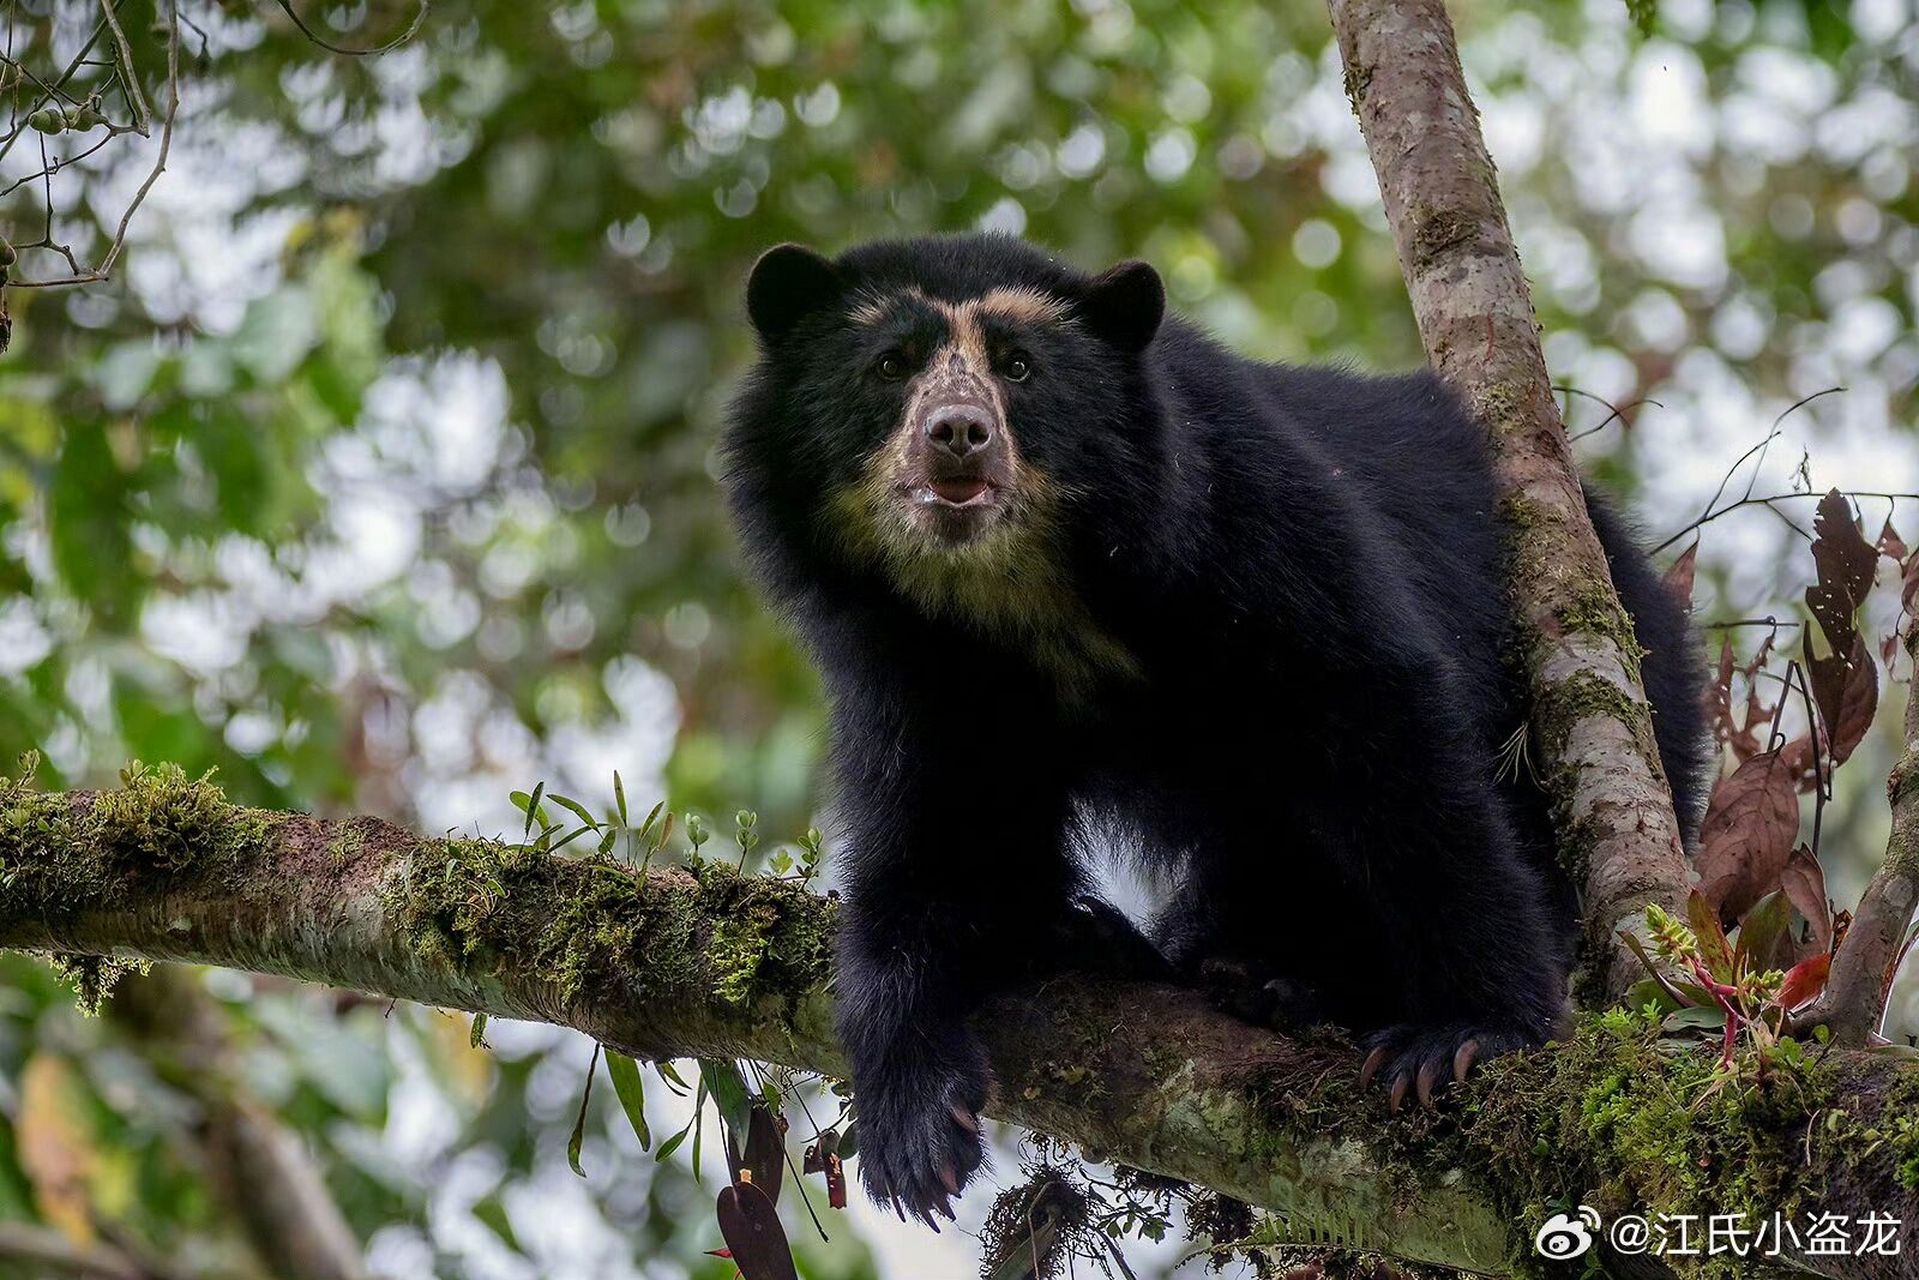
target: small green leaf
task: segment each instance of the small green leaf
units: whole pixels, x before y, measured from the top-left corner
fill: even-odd
[[[483,1047],[485,1032],[488,1020],[488,1014],[481,1012],[473,1015],[470,1028],[469,1039],[470,1047],[477,1049]]]
[[[747,1085],[736,1059],[697,1059],[702,1083],[717,1105],[728,1134],[744,1136],[750,1116],[751,1100]]]
[[[503,1202],[498,1194],[492,1194],[475,1203],[472,1210],[473,1216],[495,1233],[506,1246],[516,1253],[522,1252],[521,1246],[513,1229]]]
[[[650,1130],[645,1117],[643,1080],[637,1063],[629,1056],[607,1049],[605,1056],[608,1072],[616,1091],[617,1096],[643,1149],[648,1150],[651,1146]]]
[[[548,796],[551,801],[576,815],[588,828],[597,831],[601,824],[584,805],[573,799],[556,793]]]
[[[596,1043],[594,1049],[577,1118],[568,1142],[567,1153],[569,1165],[574,1173],[582,1178],[586,1177],[581,1162],[581,1154],[592,1088],[602,1047]]]
[[[694,1127],[693,1122],[689,1121],[687,1125],[662,1143],[656,1155],[656,1161],[664,1162],[674,1154],[692,1132]]]
[[[1665,1017],[1663,1030],[1723,1030],[1725,1026],[1725,1010],[1715,1007],[1690,1007],[1677,1010]]]
[[[530,838],[533,824],[539,811],[540,802],[545,790],[544,780],[538,783],[528,799],[525,808],[526,819],[523,834],[523,842]],[[547,825],[543,817],[539,819],[543,828]]]
[[[557,841],[545,845],[547,852],[554,852],[564,847],[580,837],[591,833],[595,829],[587,827],[578,827]],[[542,844],[552,830],[550,827],[543,835]]]
[[[706,1076],[702,1071],[696,1089],[692,1122],[693,1133],[691,1157],[692,1170],[697,1184],[702,1182],[702,1152],[704,1108],[708,1095]]]
[[[628,813],[626,797],[622,779],[619,773],[616,769],[613,773],[613,784],[619,823],[623,826],[628,825]]]

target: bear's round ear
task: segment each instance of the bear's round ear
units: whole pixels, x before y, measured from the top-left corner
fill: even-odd
[[[844,283],[838,268],[822,255],[797,244],[787,243],[773,247],[762,254],[753,267],[747,286],[747,311],[752,322],[762,336],[771,340],[782,336],[803,318],[830,304],[843,293]]]
[[[1094,279],[1076,311],[1087,328],[1121,350],[1132,353],[1142,350],[1155,336],[1163,320],[1165,301],[1164,286],[1157,271],[1147,262],[1132,260],[1116,265]]]

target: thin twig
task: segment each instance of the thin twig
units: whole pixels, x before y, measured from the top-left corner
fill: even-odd
[[[1825,494],[1816,492],[1793,492],[1736,499],[1716,509],[1709,509],[1704,515],[1680,529],[1652,550],[1656,554],[1704,526],[1732,512],[1748,506],[1765,506],[1771,509],[1774,504],[1790,501],[1824,498]],[[1896,493],[1890,492],[1845,490],[1843,495],[1854,500],[1864,498],[1896,501],[1900,500],[1919,501],[1919,492]],[[1799,526],[1786,518],[1786,523],[1802,536],[1811,537]]]
[[[113,35],[116,54],[116,70],[134,113],[134,131],[145,137],[150,136],[150,109],[140,86],[129,45],[116,13],[116,0],[102,0],[103,19]]]
[[[1846,390],[1843,386],[1833,386],[1811,394],[1794,403],[1776,417],[1764,438],[1741,454],[1728,469],[1699,518],[1654,548],[1654,553],[1663,550],[1693,531],[1728,511],[1747,505],[1770,504],[1771,499],[1754,499],[1752,495],[1770,445],[1780,433],[1780,427],[1786,418],[1815,399]],[[1743,496],[1722,510],[1715,510],[1737,470],[1756,455],[1757,459]]]
[[[1703,629],[1729,629],[1745,627],[1766,627],[1775,630],[1782,628],[1796,628],[1804,625],[1797,621],[1781,620],[1771,616],[1763,618],[1738,619],[1697,624]]]
[[[357,48],[345,47],[331,43],[316,33],[304,22],[293,8],[289,0],[278,0],[279,5],[300,32],[311,42],[328,51],[347,56],[376,56],[390,51],[407,42],[417,33],[429,12],[430,0],[421,0],[420,6],[413,19],[404,31],[384,44],[374,48]]]
[[[1558,385],[1555,389],[1566,393],[1583,397],[1605,406],[1610,411],[1608,416],[1596,425],[1570,435],[1569,440],[1576,441],[1601,431],[1617,420],[1629,429],[1633,423],[1625,417],[1625,411],[1648,404],[1663,408],[1663,403],[1648,397],[1642,397],[1623,406],[1618,406],[1595,394],[1567,385]]]

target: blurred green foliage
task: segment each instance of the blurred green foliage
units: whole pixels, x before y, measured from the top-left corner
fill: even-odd
[[[1096,0],[780,4],[627,0],[436,5],[412,42],[377,59],[320,50],[270,4],[190,0],[181,8],[183,105],[168,170],[135,220],[123,278],[78,290],[8,290],[14,345],[0,361],[0,760],[37,748],[47,786],[95,783],[132,756],[218,770],[230,794],[264,804],[375,812],[433,827],[511,827],[508,792],[541,777],[600,803],[617,766],[637,801],[724,815],[749,802],[779,834],[812,821],[820,718],[815,680],[743,583],[713,487],[715,431],[750,349],[738,289],[757,252],[789,238],[832,250],[864,237],[985,226],[1026,233],[1086,266],[1142,255],[1163,269],[1176,304],[1248,353],[1403,367],[1418,344],[1319,5]],[[1681,524],[1715,477],[1790,401],[1838,381],[1852,390],[1797,421],[1815,463],[1894,449],[1908,484],[1919,236],[1910,166],[1919,39],[1900,6],[1664,0],[1645,35],[1616,0],[1513,6],[1470,0],[1455,7],[1558,377],[1629,412],[1581,444],[1606,480],[1641,490],[1661,527]],[[518,1195],[555,1185],[587,1049],[556,1037],[473,1063],[438,1014],[336,1007],[329,996],[219,980],[243,1073],[312,1143],[353,1226],[385,1256],[453,1275],[535,1275]],[[80,1200],[91,1217],[162,1252],[246,1268],[231,1217],[195,1179],[190,1114],[113,1022],[79,1023],[41,968],[6,958],[0,1042],[0,1216],[61,1221],[21,1147],[22,1081],[59,1090],[97,1157]],[[721,1277],[701,1191],[612,1139],[587,1145],[588,1190],[574,1209],[618,1228],[631,1267]],[[130,136],[0,199],[0,234],[25,244],[50,223],[85,262],[98,259],[155,145]],[[1701,597],[1726,616],[1777,609],[1804,571],[1769,527],[1705,544]],[[7,0],[9,56],[44,79],[59,70],[99,21],[80,0]],[[309,22],[335,44],[377,46],[412,20],[408,0],[313,6]],[[125,28],[150,101],[164,100],[165,29],[148,0],[127,0]],[[0,165],[0,185],[92,144],[102,135],[28,133]],[[1864,865],[1878,813],[1864,801],[1828,846]],[[462,1161],[484,1166],[469,1203],[434,1199]],[[16,124],[37,100],[31,81],[3,80]],[[58,275],[59,260],[29,250],[15,277]],[[1607,409],[1569,395],[1575,429],[1607,419]],[[858,1274],[857,1248],[807,1274]]]

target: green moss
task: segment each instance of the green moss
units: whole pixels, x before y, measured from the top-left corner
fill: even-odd
[[[1559,620],[1567,633],[1582,632],[1606,637],[1617,647],[1627,668],[1637,677],[1639,663],[1647,651],[1640,645],[1634,623],[1629,613],[1617,601],[1614,593],[1608,584],[1588,579],[1575,584],[1571,602],[1560,611]]]
[[[1343,84],[1346,94],[1356,113],[1360,113],[1361,103],[1370,84],[1373,72],[1370,67],[1362,68],[1356,67],[1348,63],[1343,75]]]
[[[1414,211],[1411,244],[1415,272],[1429,269],[1437,259],[1455,246],[1473,238],[1480,227],[1477,220],[1457,210],[1422,207]]]
[[[284,815],[230,804],[209,774],[193,779],[173,764],[148,767],[136,762],[121,772],[122,787],[98,793],[88,801],[76,795],[40,793],[24,781],[0,778],[0,891],[41,910],[59,912],[85,905],[107,905],[120,899],[130,882],[156,876],[217,872],[265,850]]]
[[[1909,1073],[1889,1092],[1878,1114],[1884,1120],[1875,1128],[1888,1145],[1898,1184],[1907,1191],[1919,1193],[1919,1069]],[[1870,1141],[1871,1134],[1863,1135]]]
[[[602,855],[563,857],[498,841],[448,840],[425,843],[404,875],[388,882],[384,902],[416,951],[426,958],[455,965],[504,956],[530,956],[569,1004],[592,992],[622,992],[639,1001],[711,1003],[743,1008],[768,997],[794,1002],[823,984],[829,971],[833,908],[793,882],[740,874],[718,863],[645,875]]]
[[[76,1006],[84,1017],[98,1016],[107,1000],[122,978],[129,974],[144,975],[150,971],[151,964],[145,961],[63,953],[48,957],[48,961],[57,976],[74,986]]]
[[[335,823],[331,828],[327,846],[328,859],[337,867],[354,860],[365,849],[369,821],[361,819],[348,819]]]
[[[1555,1212],[1588,1203],[1609,1220],[1619,1214],[1746,1214],[1749,1222],[1811,1212],[1850,1169],[1869,1181],[1883,1181],[1889,1171],[1908,1189],[1919,1189],[1919,1072],[1908,1073],[1885,1095],[1871,1098],[1826,1057],[1788,1044],[1771,1052],[1762,1073],[1756,1049],[1741,1049],[1731,1073],[1720,1073],[1718,1054],[1706,1043],[1662,1038],[1656,1019],[1638,1012],[1617,1010],[1580,1018],[1571,1033],[1542,1051],[1504,1056],[1481,1064],[1459,1100],[1430,1111],[1410,1106],[1391,1116],[1378,1096],[1360,1092],[1353,1071],[1327,1065],[1340,1059],[1304,1054],[1294,1075],[1265,1082],[1266,1108],[1280,1125],[1254,1157],[1280,1177],[1299,1173],[1299,1152],[1309,1144],[1362,1139],[1391,1204],[1411,1205],[1461,1170],[1495,1201],[1502,1219],[1514,1223],[1514,1275],[1541,1275],[1530,1234]],[[1701,1261],[1685,1275],[1741,1276],[1733,1260]],[[1336,1243],[1367,1248],[1363,1220]]]
[[[1531,419],[1524,411],[1530,396],[1529,386],[1519,381],[1500,381],[1483,386],[1475,392],[1473,407],[1480,420],[1488,429],[1499,434],[1530,429]],[[1518,494],[1511,494],[1502,503],[1503,512],[1511,522],[1516,506],[1537,507],[1532,501]],[[1534,519],[1543,514],[1533,511]]]
[[[1869,1136],[1847,1117],[1847,1083],[1821,1058],[1788,1045],[1769,1054],[1762,1074],[1755,1049],[1742,1050],[1728,1075],[1707,1045],[1661,1039],[1656,1021],[1644,1014],[1617,1010],[1583,1018],[1573,1036],[1541,1053],[1512,1056],[1486,1064],[1459,1131],[1439,1145],[1469,1167],[1483,1169],[1518,1221],[1535,1225],[1556,1208],[1585,1202],[1606,1216],[1731,1213],[1757,1222],[1778,1211],[1792,1216],[1831,1185],[1836,1168],[1877,1159]],[[1701,1262],[1697,1275],[1741,1274],[1731,1259]]]
[[[283,815],[231,805],[209,774],[194,779],[172,764],[149,767],[136,762],[121,772],[121,787],[88,796],[39,793],[28,781],[0,778],[0,900],[6,909],[57,917],[88,908],[110,907],[157,879],[223,873],[265,850]],[[54,968],[75,984],[82,1012],[94,1013],[117,980],[132,964],[103,956],[56,956]]]

